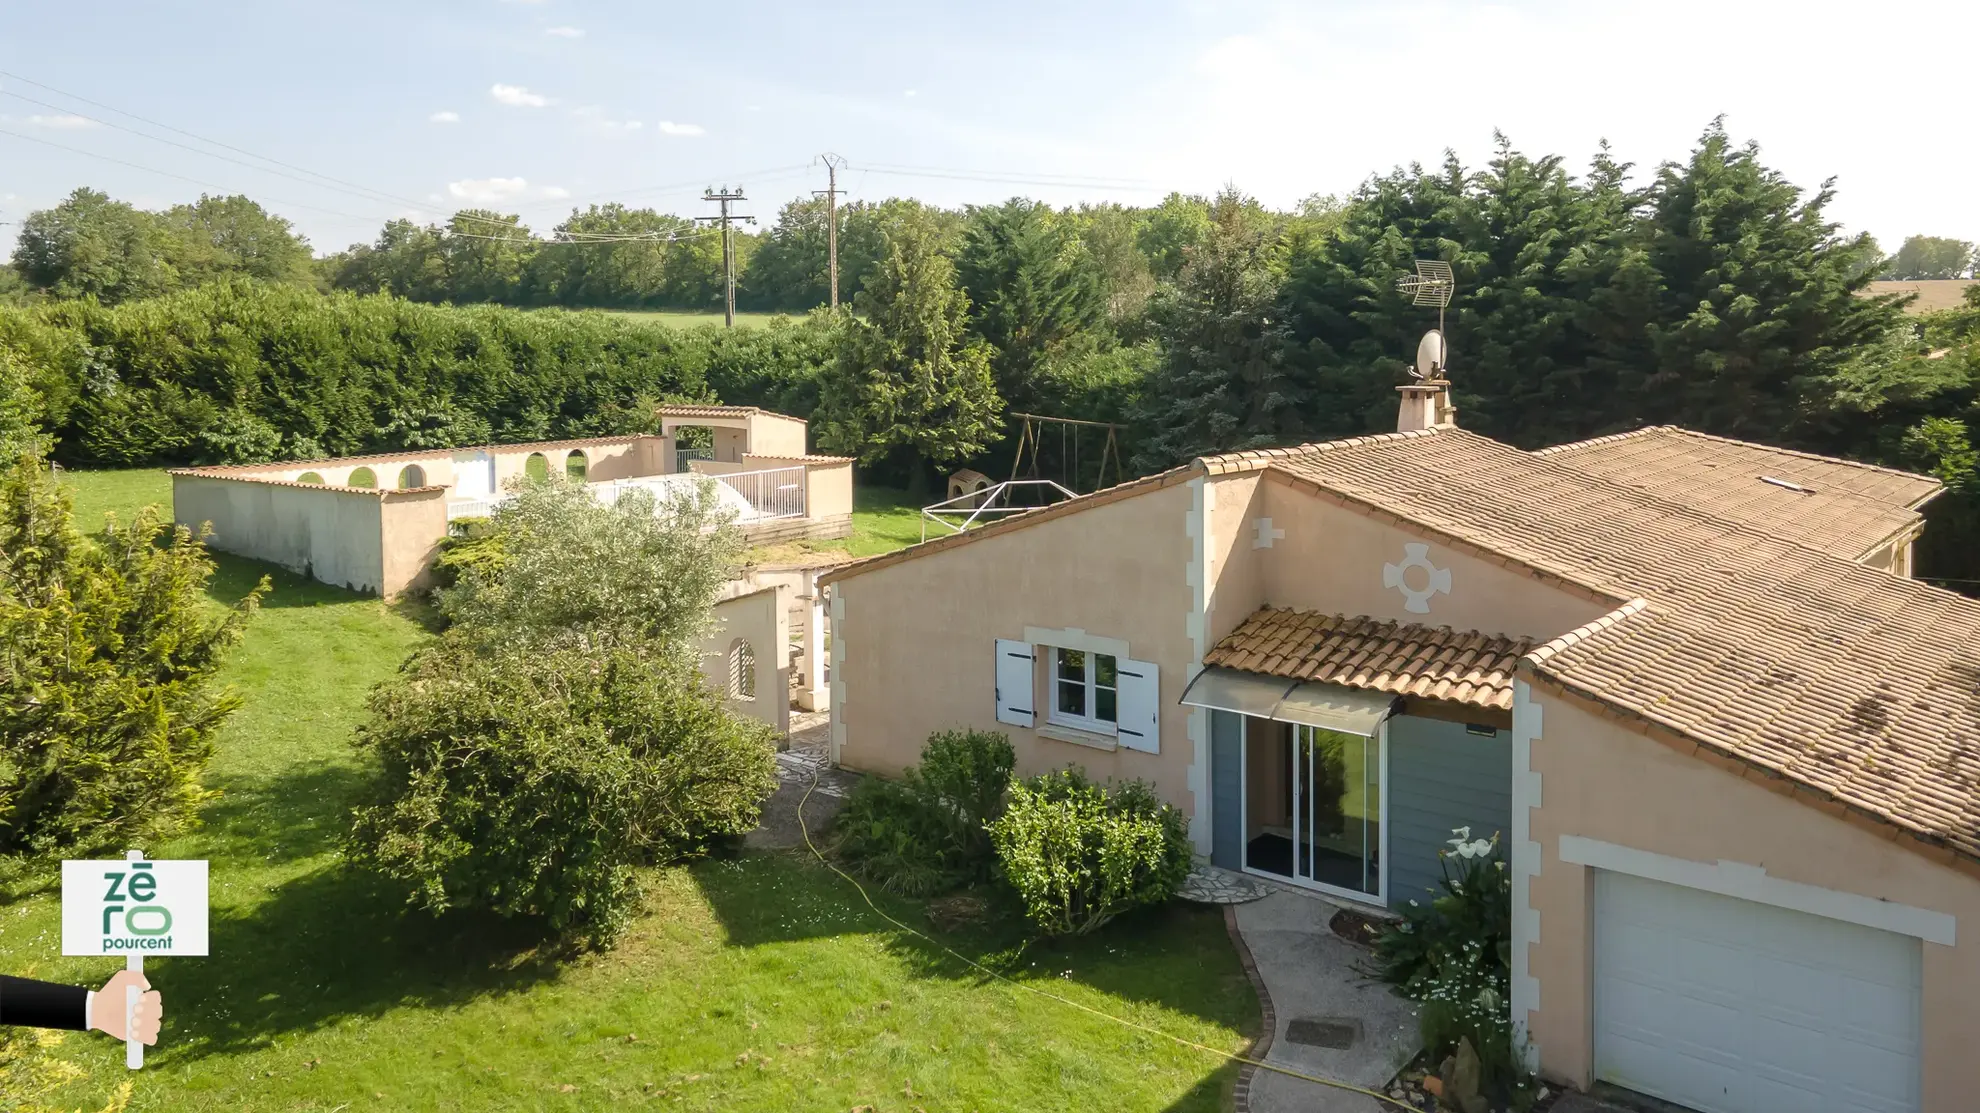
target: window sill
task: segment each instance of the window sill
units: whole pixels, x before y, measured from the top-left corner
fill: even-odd
[[[1116,736],[1082,730],[1061,725],[1048,724],[1035,728],[1035,733],[1042,737],[1104,751],[1112,752],[1120,748]]]

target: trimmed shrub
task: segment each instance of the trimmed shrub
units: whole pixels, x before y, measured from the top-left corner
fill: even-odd
[[[425,305],[383,295],[319,294],[309,290],[232,280],[110,307],[82,300],[0,308],[0,344],[41,396],[39,415],[64,461],[122,466],[233,462],[613,435],[650,430],[658,401],[712,401],[714,383],[735,394],[727,401],[809,407],[819,366],[832,354],[836,325],[828,316],[771,329],[671,328],[608,314]]]
[[[553,936],[595,944],[608,943],[622,931],[638,901],[635,866],[692,855],[716,839],[744,834],[758,823],[760,804],[775,788],[773,739],[769,727],[727,712],[684,653],[645,655],[625,646],[604,650],[491,647],[451,634],[413,658],[399,677],[375,690],[357,742],[384,766],[373,801],[358,809],[346,846],[351,860],[412,884],[411,902],[433,911],[472,907],[507,917],[540,917]]]
[[[1047,936],[1086,935],[1133,908],[1165,902],[1176,894],[1190,871],[1192,856],[1186,819],[1139,780],[1099,787],[1074,767],[1013,784],[1006,813],[990,826],[991,838],[1004,876],[1020,897],[1032,922]]]
[[[906,769],[898,782],[871,777],[861,782],[835,820],[838,853],[863,874],[890,890],[909,896],[927,896],[989,878],[995,862],[987,827],[1001,815],[1014,764],[1014,751],[1006,734],[964,730],[933,733],[925,745],[920,766]]]
[[[214,676],[269,584],[265,579],[229,612],[216,612],[205,593],[214,568],[202,540],[183,528],[171,529],[148,507],[127,527],[111,521],[95,538],[86,538],[73,526],[71,498],[35,459],[25,456],[0,473],[0,854],[68,854],[123,846],[179,828],[209,794],[199,784],[218,729],[238,704],[238,696],[215,685]]]

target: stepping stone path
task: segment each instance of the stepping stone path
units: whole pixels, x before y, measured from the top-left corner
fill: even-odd
[[[1273,892],[1273,888],[1265,883],[1245,875],[1216,867],[1198,866],[1187,877],[1178,895],[1182,899],[1198,903],[1217,905],[1241,904],[1261,899]]]

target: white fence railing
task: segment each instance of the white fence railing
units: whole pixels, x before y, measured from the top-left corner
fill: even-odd
[[[806,516],[806,468],[794,466],[713,476],[716,481],[742,497],[751,507],[752,513],[744,516],[743,523],[757,521]]]
[[[806,516],[806,470],[802,465],[754,471],[700,476],[726,489],[721,502],[734,512],[738,525],[771,520]],[[690,474],[628,478],[585,485],[592,495],[608,505],[615,504],[621,491],[634,488],[650,489],[664,502],[670,489],[699,481]],[[448,520],[489,517],[508,497],[507,493],[479,498],[458,498],[447,500]]]
[[[447,503],[447,516],[449,521],[465,518],[478,518],[491,516],[496,506],[504,499],[500,495],[481,498],[461,498],[449,499]]]

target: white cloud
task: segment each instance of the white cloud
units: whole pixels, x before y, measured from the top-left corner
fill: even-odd
[[[511,106],[537,108],[547,106],[551,102],[548,97],[532,92],[525,86],[496,83],[490,89],[490,96],[499,103]]]
[[[908,89],[904,91],[903,96],[907,98],[914,98],[918,96],[918,90],[914,89]]]
[[[458,112],[450,110],[443,110],[432,113],[428,118],[429,122],[440,124],[452,124],[460,122],[461,118]]]
[[[567,188],[555,185],[534,187],[522,176],[459,180],[447,184],[447,192],[452,201],[476,205],[493,206],[535,199],[558,200],[569,197],[571,192]]]
[[[570,26],[558,26],[545,29],[544,34],[549,36],[573,39],[584,37],[585,33],[582,29]]]
[[[699,137],[705,135],[705,129],[699,125],[663,120],[656,124],[661,134],[674,137]]]
[[[521,198],[527,195],[528,185],[526,179],[519,177],[496,177],[450,182],[447,187],[448,193],[454,200],[480,204],[492,204]]]
[[[82,116],[67,114],[58,115],[31,115],[26,119],[31,126],[68,130],[92,129],[100,126],[98,122]]]

